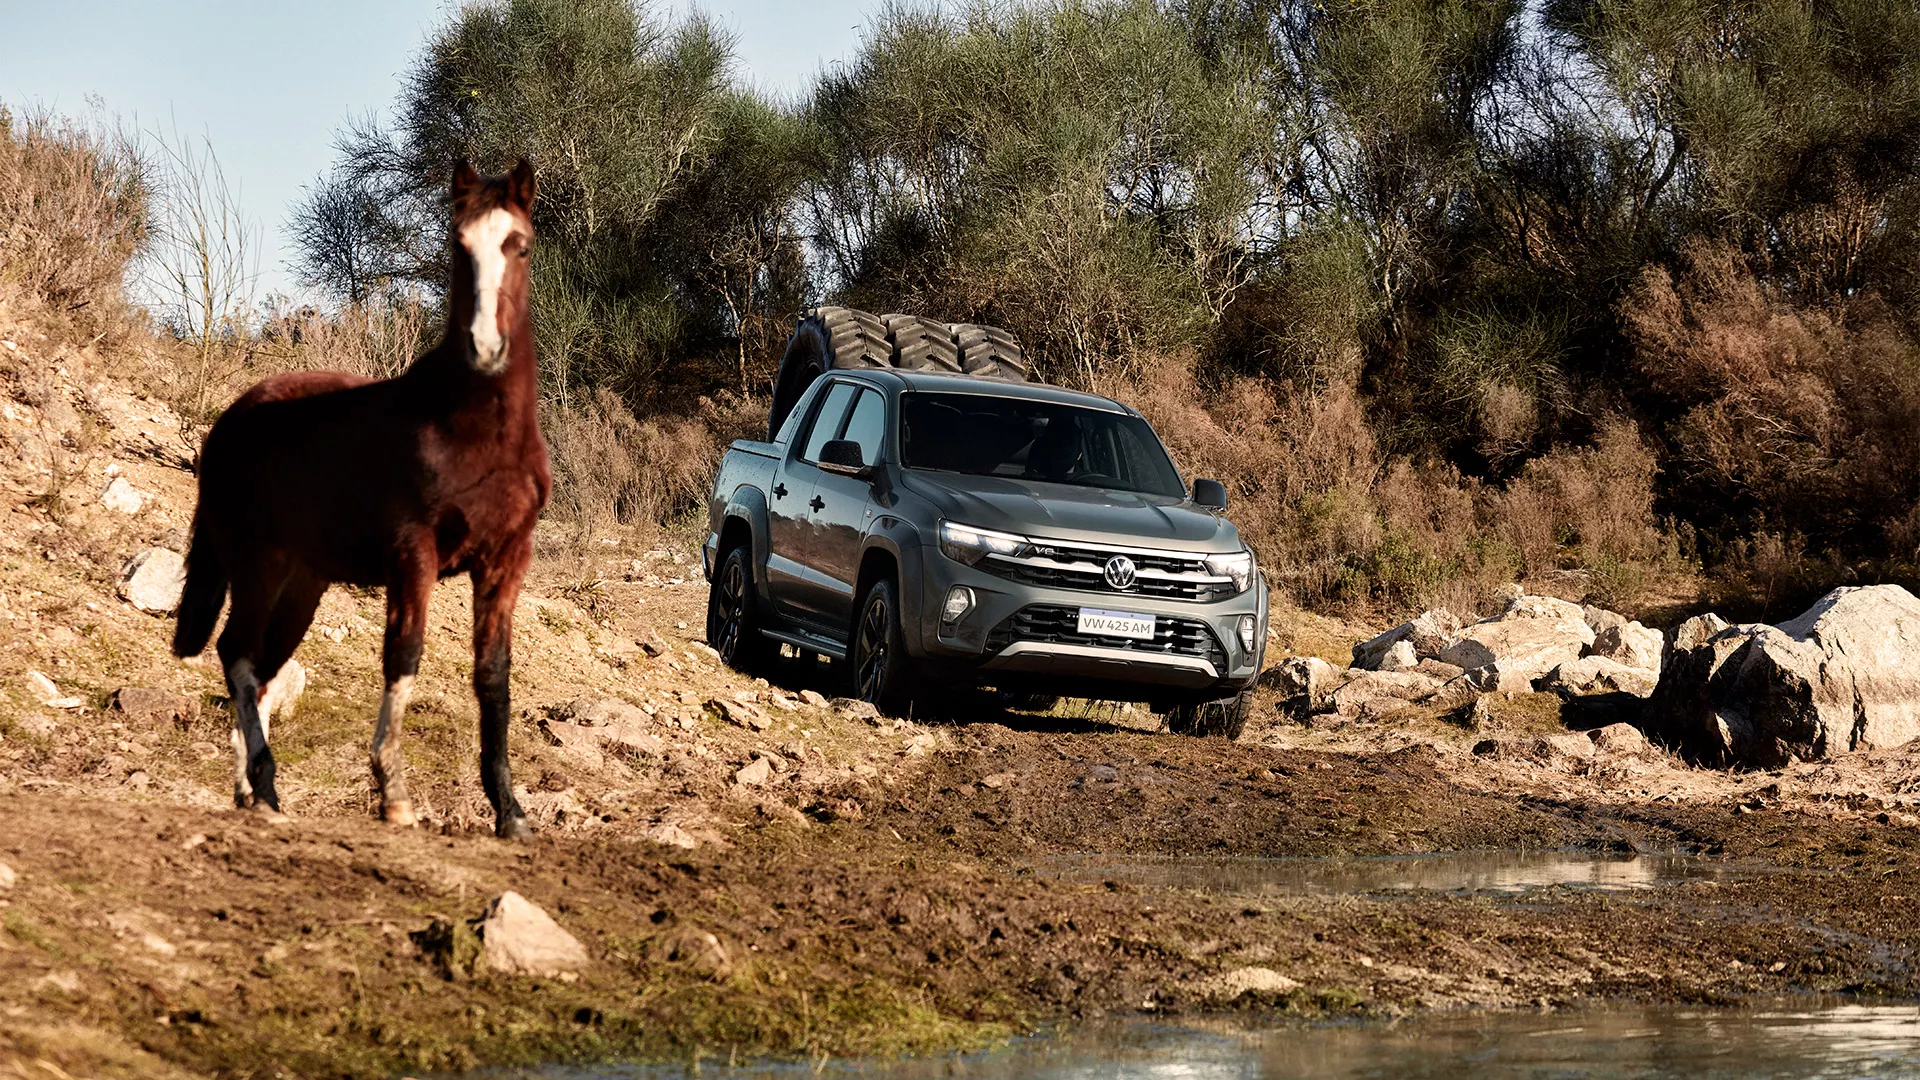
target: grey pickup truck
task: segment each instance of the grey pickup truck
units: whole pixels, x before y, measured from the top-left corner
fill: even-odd
[[[776,381],[769,441],[735,441],[723,459],[711,498],[703,564],[710,582],[707,640],[732,667],[756,673],[784,646],[849,662],[858,695],[898,715],[956,686],[992,688],[1010,702],[1032,707],[1061,696],[1149,703],[1177,733],[1236,737],[1244,723],[1247,691],[1261,668],[1267,629],[1267,591],[1252,553],[1223,515],[1226,490],[1216,481],[1196,480],[1190,494],[1153,429],[1135,410],[1107,398],[1029,382],[1018,347],[1000,330],[822,307],[802,318]]]

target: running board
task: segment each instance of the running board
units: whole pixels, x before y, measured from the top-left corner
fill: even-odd
[[[766,638],[798,648],[820,653],[832,659],[844,661],[848,655],[844,647],[825,638],[802,631],[791,631],[764,629],[759,632]]]

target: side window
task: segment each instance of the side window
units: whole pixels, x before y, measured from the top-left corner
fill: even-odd
[[[850,404],[858,388],[847,382],[836,382],[830,386],[815,417],[806,439],[801,457],[807,462],[816,463],[825,444],[837,437]]]
[[[878,462],[884,438],[886,413],[884,399],[881,394],[872,390],[864,390],[854,407],[842,438],[856,442],[861,447],[863,463],[870,465]]]

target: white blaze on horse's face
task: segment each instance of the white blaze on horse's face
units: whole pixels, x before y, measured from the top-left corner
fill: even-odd
[[[483,374],[498,374],[506,365],[506,341],[499,325],[498,303],[508,261],[503,245],[516,226],[514,216],[506,209],[493,209],[462,226],[459,239],[473,260],[475,291],[471,335],[475,350],[474,365]]]

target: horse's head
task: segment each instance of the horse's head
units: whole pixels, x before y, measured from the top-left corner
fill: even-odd
[[[522,329],[528,317],[529,255],[534,232],[530,215],[535,195],[534,170],[524,158],[507,176],[482,178],[465,159],[458,164],[452,180],[452,232],[457,249],[449,283],[453,325],[470,332],[473,367],[484,374],[498,374],[507,367],[509,344]]]

